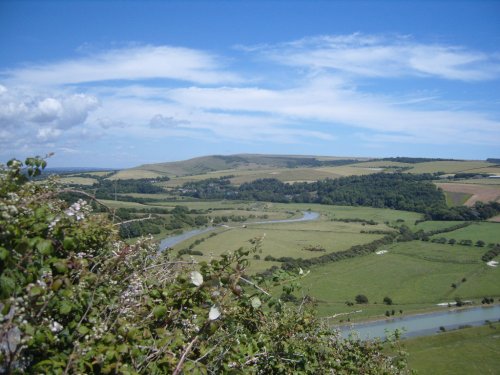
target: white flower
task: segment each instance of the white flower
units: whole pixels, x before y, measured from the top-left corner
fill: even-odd
[[[62,330],[63,328],[63,326],[59,323],[56,321],[52,321],[49,326],[50,330],[54,333],[56,333]]]
[[[261,300],[257,297],[253,297],[251,300],[251,303],[252,307],[256,309],[260,307],[262,303],[261,304]]]
[[[192,271],[194,272],[191,272],[191,279],[192,283],[196,286],[198,286],[202,285],[203,281],[203,277],[200,272],[196,271]]]
[[[219,318],[221,314],[220,310],[219,309],[216,305],[213,305],[210,310],[209,315],[209,320],[215,320]]]

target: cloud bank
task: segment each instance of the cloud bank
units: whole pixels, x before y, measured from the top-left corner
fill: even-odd
[[[153,139],[176,139],[187,144],[199,142],[229,142],[243,146],[261,143],[281,145],[312,145],[331,142],[359,141],[359,145],[377,143],[381,145],[399,144],[446,145],[450,143],[481,146],[492,146],[500,143],[500,115],[494,106],[488,107],[469,98],[457,99],[442,83],[463,89],[497,82],[500,75],[499,55],[458,46],[417,42],[407,36],[385,36],[353,34],[317,36],[272,45],[240,46],[223,55],[205,51],[173,46],[134,46],[110,50],[65,60],[3,69],[0,76],[0,145],[10,153],[18,149],[45,149],[51,146],[72,154],[83,148],[86,140],[114,141],[119,136],[123,143],[120,148],[139,147]],[[425,90],[411,90],[412,85],[429,87]],[[403,88],[392,89],[403,82]]]

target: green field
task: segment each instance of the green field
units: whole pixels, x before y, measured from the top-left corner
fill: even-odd
[[[481,168],[491,167],[495,165],[485,161],[434,161],[432,162],[426,162],[414,164],[412,169],[407,172],[412,173],[432,173],[441,172],[448,173],[452,174],[462,172],[472,173],[474,172],[481,173]]]
[[[268,254],[276,258],[282,257],[305,258],[317,257],[326,253],[345,250],[354,245],[367,243],[382,237],[381,235],[359,233],[364,227],[358,223],[318,222],[302,222],[304,223],[262,224],[254,225],[248,224],[246,228],[239,226],[231,229],[227,229],[215,236],[208,239],[194,248],[203,252],[204,256],[195,258],[207,260],[212,255],[218,256],[224,252],[237,249],[241,247],[251,247],[250,240],[256,237],[264,237],[260,260],[252,260],[249,270],[251,273],[265,270],[276,263],[263,260]],[[180,249],[188,246],[200,237],[208,237],[204,234],[178,245],[173,249]],[[323,248],[325,252],[304,250],[308,246],[317,246]]]
[[[326,316],[341,312],[345,312],[362,309],[362,313],[354,314],[353,319],[365,319],[369,317],[383,317],[384,312],[388,309],[402,310],[406,312],[430,309],[435,309],[438,303],[453,301],[455,297],[478,300],[487,295],[500,296],[500,269],[486,266],[480,259],[484,251],[477,248],[443,245],[418,241],[395,244],[384,248],[388,253],[381,255],[374,254],[319,266],[311,269],[311,273],[303,281],[303,292],[317,298],[319,312]],[[345,301],[354,301],[354,297],[359,294],[367,295],[370,303],[366,305],[346,306]],[[384,296],[391,297],[395,305],[387,306],[382,303]],[[457,284],[457,288],[451,288],[452,283]],[[465,283],[460,281],[466,277]]]
[[[426,232],[436,230],[440,230],[452,227],[459,224],[463,224],[463,222],[461,221],[425,221],[420,223],[415,226],[415,230],[422,230]],[[445,235],[444,233],[443,236]]]
[[[464,204],[472,195],[472,194],[457,192],[445,192],[446,202],[448,207],[460,206]]]
[[[498,374],[500,370],[500,323],[490,325],[468,328],[442,333],[436,335],[404,340],[403,344],[409,354],[408,362],[411,369],[416,369],[420,375],[448,374],[452,375],[463,374]]]
[[[373,254],[314,267],[302,281],[303,288],[295,295],[310,295],[317,300],[320,315],[325,316],[357,310],[363,310],[351,316],[352,320],[383,318],[386,311],[394,309],[397,313],[401,310],[406,314],[437,309],[436,304],[453,301],[457,297],[478,302],[484,297],[500,297],[500,269],[486,266],[480,257],[487,251],[486,247],[452,245],[420,241],[393,243],[380,249],[389,251],[382,255]],[[195,260],[208,260],[225,252],[253,246],[249,241],[256,237],[264,237],[260,259],[251,259],[250,273],[264,271],[274,265],[281,266],[280,262],[263,260],[266,256],[300,258],[305,259],[343,250],[381,238],[382,234],[370,234],[365,232],[376,230],[395,230],[389,227],[406,224],[413,231],[421,230],[428,231],[445,229],[460,223],[452,221],[428,221],[414,224],[424,216],[417,213],[402,211],[364,207],[332,206],[315,204],[289,204],[241,201],[210,201],[188,200],[179,202],[164,200],[145,205],[131,202],[110,201],[103,201],[112,208],[124,207],[137,208],[158,207],[171,208],[179,204],[195,210],[204,210],[209,217],[234,215],[248,217],[254,214],[254,221],[301,217],[303,211],[311,210],[322,214],[319,220],[311,222],[253,224],[237,222],[225,222],[216,231],[192,238],[174,247],[174,251],[187,248],[197,240],[204,239],[191,249],[201,251],[204,256],[192,255]],[[500,224],[480,222],[459,230],[435,235],[434,237],[479,240],[490,242],[500,242]],[[346,301],[353,301],[356,294],[365,294],[370,302],[365,305],[346,306]],[[344,222],[340,219],[373,220],[378,225],[371,225],[361,222]],[[393,299],[394,306],[385,306],[382,299],[387,296]],[[307,250],[308,245],[323,248],[324,252]],[[157,238],[168,235],[163,232]],[[192,256],[184,255],[186,259]]]
[[[97,180],[93,178],[89,177],[64,176],[62,176],[57,179],[57,183],[69,185],[79,185],[90,186],[97,182]]]
[[[474,242],[481,240],[487,244],[492,243],[500,243],[500,223],[484,222],[473,222],[470,226],[450,232],[435,235],[433,238],[438,237],[452,238],[458,241],[463,240],[470,240]]]

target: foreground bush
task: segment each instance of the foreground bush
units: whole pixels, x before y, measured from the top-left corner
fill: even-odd
[[[102,214],[93,214],[87,201],[80,200],[69,206],[57,198],[58,191],[49,181],[33,183],[29,178],[40,173],[46,163],[41,159],[27,159],[25,168],[19,161],[12,161],[0,170],[0,373],[118,373],[122,374],[237,373],[319,373],[394,374],[404,372],[405,364],[402,356],[389,357],[381,353],[381,343],[342,340],[317,318],[306,300],[299,306],[287,306],[269,294],[263,280],[259,283],[245,275],[249,252],[242,249],[227,254],[209,263],[196,264],[171,259],[168,253],[158,253],[151,240],[142,239],[130,246],[118,239],[117,230]],[[270,282],[277,284],[286,283],[289,275],[283,271]],[[260,242],[256,241],[253,251],[258,251]]]

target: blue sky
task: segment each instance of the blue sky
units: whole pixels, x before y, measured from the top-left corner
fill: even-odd
[[[53,152],[50,166],[129,167],[145,163],[170,161],[211,154],[256,153],[350,156],[413,156],[476,159],[500,156],[500,1],[226,1],[142,1],[3,1],[0,5],[0,161]]]

